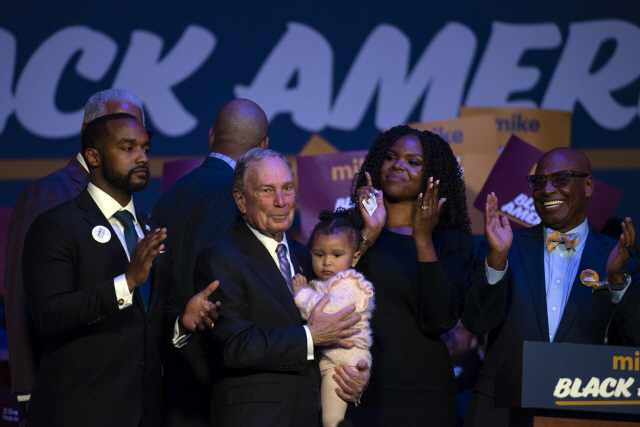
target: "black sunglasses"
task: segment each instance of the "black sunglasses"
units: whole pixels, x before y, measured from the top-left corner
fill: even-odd
[[[563,187],[569,184],[570,179],[574,177],[586,177],[590,174],[569,170],[566,170],[553,173],[549,175],[531,175],[526,177],[527,182],[528,182],[533,190],[541,190],[545,187],[547,180],[556,188]]]

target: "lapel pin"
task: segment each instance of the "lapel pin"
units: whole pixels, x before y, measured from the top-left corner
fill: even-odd
[[[148,232],[152,231],[151,230],[148,224],[145,224],[145,230]]]
[[[605,289],[605,285],[603,282],[599,282],[599,277],[598,273],[591,269],[587,269],[582,271],[580,275],[580,279],[583,285],[587,286],[592,288],[592,292],[595,292],[597,290]]]
[[[95,240],[100,243],[105,243],[109,242],[111,238],[111,233],[110,231],[107,227],[100,225],[95,227],[92,230],[92,235]]]

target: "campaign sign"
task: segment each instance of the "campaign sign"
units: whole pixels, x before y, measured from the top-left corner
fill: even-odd
[[[369,150],[361,150],[309,156],[297,156],[298,189],[302,235],[302,240],[307,241],[313,228],[318,221],[319,212],[323,210],[334,210],[341,207],[350,208],[350,194],[353,177],[360,169]]]
[[[165,162],[163,166],[161,185],[161,195],[174,183],[179,179],[193,170],[201,166],[204,160],[203,158],[191,158],[187,159]]]
[[[553,148],[562,146],[569,147],[571,140],[571,121],[572,117],[571,112],[536,108],[508,108],[486,107],[472,107],[462,106],[460,110],[460,118],[478,115],[494,114],[494,125],[498,134],[498,144],[501,148],[508,142],[512,134],[524,139],[534,146],[546,152]]]
[[[524,228],[538,224],[540,219],[535,210],[532,195],[533,191],[526,180],[526,176],[534,173],[538,161],[544,152],[513,135],[505,147],[503,152],[496,162],[486,182],[475,201],[474,206],[483,211],[486,203],[486,195],[494,191],[498,199],[498,206],[501,213],[509,218],[513,229]],[[602,228],[622,197],[622,192],[594,178],[594,191],[589,201],[587,212],[587,217],[590,223],[598,230]]]
[[[640,413],[640,348],[630,347],[561,343],[549,343],[525,341],[512,349],[496,376],[496,405],[501,406],[615,413]]]
[[[448,142],[454,154],[458,157],[467,152],[497,153],[500,145],[498,143],[498,135],[495,123],[495,115],[491,114],[484,114],[482,115],[475,115],[467,117],[434,121],[414,123],[409,124],[410,127],[422,131],[427,130],[439,136]]]

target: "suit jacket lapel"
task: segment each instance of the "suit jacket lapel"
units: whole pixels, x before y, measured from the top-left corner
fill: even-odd
[[[301,323],[301,317],[286,283],[278,267],[265,247],[253,234],[246,224],[243,222],[236,227],[236,239],[240,248],[247,256],[246,261],[248,265],[262,282],[272,293],[295,322]],[[296,268],[296,273],[299,269],[299,264],[294,259],[293,251],[291,251],[292,262]]]
[[[562,341],[562,339],[575,319],[586,299],[591,293],[591,288],[583,285],[580,280],[580,274],[583,270],[588,269],[598,270],[598,266],[602,265],[604,260],[605,263],[611,249],[606,239],[605,239],[590,226],[587,239],[571,290],[570,294],[554,339],[554,341]]]
[[[86,212],[84,218],[90,225],[92,229],[97,226],[102,226],[107,228],[111,234],[110,240],[104,243],[111,251],[114,257],[123,271],[127,269],[129,262],[126,252],[111,225],[99,208],[87,190],[85,188],[77,198],[78,207]]]
[[[526,275],[527,281],[533,302],[538,323],[543,339],[549,342],[549,334],[546,299],[546,291],[544,273],[544,258],[541,256],[543,248],[542,224],[523,231],[522,236],[517,242],[522,265]]]

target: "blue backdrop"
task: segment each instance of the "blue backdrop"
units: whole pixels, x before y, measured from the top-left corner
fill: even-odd
[[[27,159],[64,159],[78,153],[82,109],[90,94],[109,87],[123,87],[135,93],[144,103],[148,127],[156,132],[151,155],[165,157],[205,155],[208,150],[205,137],[219,107],[235,97],[248,97],[262,106],[269,116],[271,147],[285,153],[297,153],[312,134],[318,133],[341,150],[366,149],[381,130],[399,123],[455,117],[461,105],[540,107],[573,111],[572,146],[582,149],[602,149],[619,158],[619,167],[597,170],[595,176],[626,193],[615,215],[634,215],[640,212],[640,177],[639,114],[640,76],[640,3],[636,1],[600,2],[570,1],[543,1],[531,2],[451,0],[447,2],[399,1],[356,2],[352,1],[267,1],[200,2],[138,1],[85,2],[68,0],[58,5],[43,1],[3,2],[0,18],[0,162],[15,162]],[[26,180],[5,172],[0,191],[0,206],[11,207]],[[159,177],[138,198],[149,212],[159,194]]]

